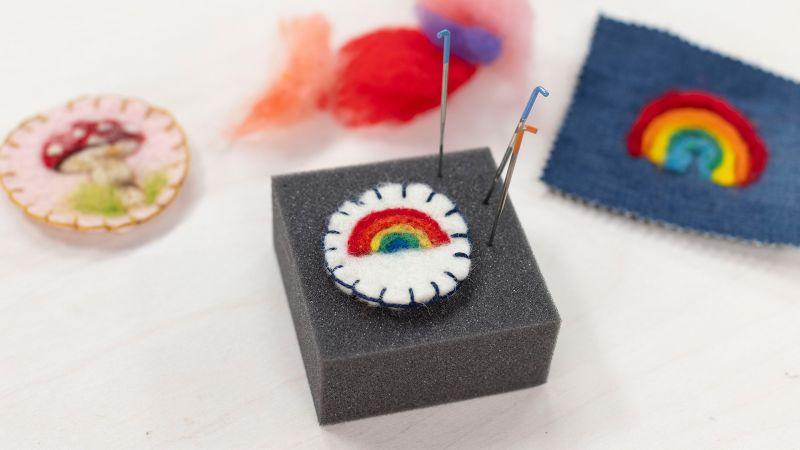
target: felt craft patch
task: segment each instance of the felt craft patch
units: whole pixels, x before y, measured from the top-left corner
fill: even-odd
[[[170,204],[179,191],[188,170],[189,156],[185,135],[169,113],[138,100],[112,96],[98,96],[81,98],[25,121],[10,133],[0,148],[0,182],[12,201],[30,217],[51,225],[79,230],[117,230],[149,220]]]
[[[628,136],[628,151],[633,156],[644,156],[658,166],[674,172],[685,173],[694,165],[701,176],[719,185],[730,187],[734,186],[743,187],[756,180],[764,169],[767,158],[767,151],[759,135],[744,116],[724,100],[707,93],[698,91],[670,91],[647,105],[636,120]]]
[[[327,271],[341,290],[371,305],[398,308],[414,307],[451,296],[469,273],[471,249],[467,223],[455,204],[448,198],[424,184],[395,184],[381,184],[365,192],[356,201],[345,201],[331,217],[323,238],[323,244]]]
[[[600,17],[572,103],[542,177],[551,188],[611,210],[697,232],[762,242],[800,245],[800,151],[800,86],[796,83],[694,45],[667,33]]]

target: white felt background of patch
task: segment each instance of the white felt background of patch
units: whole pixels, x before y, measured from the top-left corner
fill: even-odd
[[[414,183],[406,185],[404,198],[402,184],[384,184],[363,193],[357,202],[347,201],[330,217],[327,231],[338,231],[338,234],[326,232],[323,242],[327,267],[333,274],[339,288],[348,294],[353,294],[353,283],[359,299],[374,302],[379,299],[388,306],[406,306],[416,303],[426,303],[437,297],[437,293],[433,283],[438,287],[438,296],[445,296],[451,294],[469,274],[471,263],[469,258],[454,255],[458,253],[470,255],[472,246],[467,238],[452,235],[467,235],[468,227],[460,211],[446,215],[457,206],[443,194],[437,193],[430,197],[434,191],[429,185]],[[361,256],[354,256],[347,253],[347,245],[350,234],[359,220],[368,214],[390,208],[412,208],[424,212],[437,222],[450,239],[448,244],[426,249],[410,249],[388,254],[378,253]],[[413,302],[409,289],[413,290]]]

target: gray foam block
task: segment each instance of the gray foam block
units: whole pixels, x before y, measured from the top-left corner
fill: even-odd
[[[444,178],[436,177],[436,156],[272,177],[274,244],[319,423],[327,424],[539,385],[546,382],[560,324],[559,317],[512,205],[508,203],[493,247],[486,246],[498,197],[497,193],[489,206],[481,204],[496,166],[488,149],[446,153]],[[471,272],[454,296],[440,303],[408,311],[389,310],[367,306],[340,291],[326,272],[321,241],[329,216],[344,202],[383,182],[425,182],[457,203],[469,224],[474,245]]]

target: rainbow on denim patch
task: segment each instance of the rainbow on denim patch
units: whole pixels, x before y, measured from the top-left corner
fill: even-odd
[[[743,187],[757,180],[766,166],[768,155],[765,145],[753,126],[745,116],[723,99],[702,91],[670,91],[646,104],[634,123],[628,135],[628,151],[631,156],[644,157],[659,167],[672,172],[685,173],[695,166],[700,175],[721,186],[730,187]]]
[[[773,244],[800,245],[800,132],[800,83],[694,44],[674,34],[601,16],[597,24],[572,102],[541,178],[553,189],[591,204],[655,223],[662,223],[707,235],[722,236]]]

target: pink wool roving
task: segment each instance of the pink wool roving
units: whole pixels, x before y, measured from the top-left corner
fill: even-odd
[[[287,60],[283,69],[278,76],[253,104],[248,115],[234,130],[234,135],[239,136],[251,133],[272,125],[286,125],[297,122],[313,114],[317,109],[319,99],[331,84],[334,58],[330,43],[331,28],[326,18],[319,14],[306,16],[281,23],[281,34],[287,45]]]
[[[300,122],[320,110],[328,111],[340,124],[350,128],[386,123],[405,123],[426,112],[435,109],[440,103],[442,55],[441,42],[435,35],[444,28],[452,33],[452,57],[449,64],[448,93],[453,94],[469,81],[480,67],[489,66],[510,69],[502,76],[525,74],[520,68],[526,66],[532,15],[528,3],[523,0],[497,0],[490,2],[474,0],[418,0],[416,6],[420,25],[416,27],[383,27],[352,38],[335,51],[330,47],[331,26],[323,16],[317,14],[283,23],[281,31],[288,48],[285,64],[275,80],[252,104],[246,118],[235,127],[232,135],[237,136]]]

